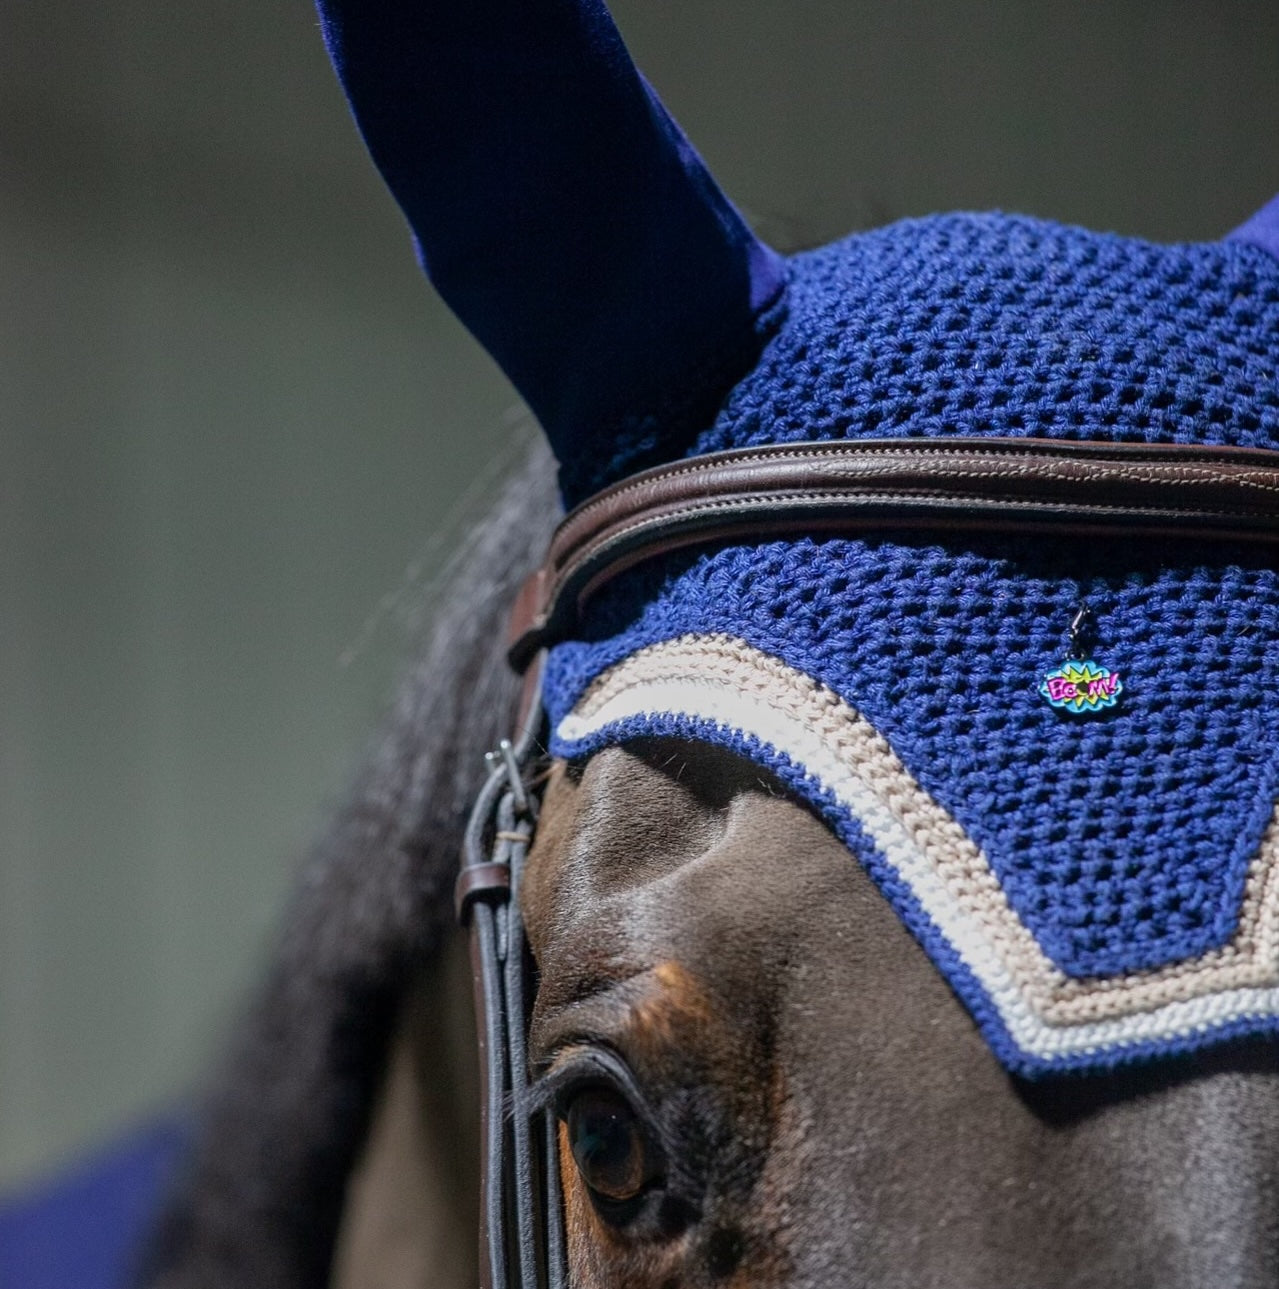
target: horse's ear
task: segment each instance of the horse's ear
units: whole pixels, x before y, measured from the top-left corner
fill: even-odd
[[[504,369],[538,416],[557,454],[568,499],[629,468],[678,456],[759,354],[763,318],[782,291],[785,270],[778,256],[756,239],[637,70],[601,0],[318,0],[326,43],[372,156],[409,220],[426,271],[445,299]]]
[[[1228,234],[1226,239],[1254,245],[1279,259],[1279,195],[1278,194],[1243,224]]]

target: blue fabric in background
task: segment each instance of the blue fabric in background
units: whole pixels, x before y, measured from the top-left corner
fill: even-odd
[[[186,1141],[185,1121],[175,1116],[151,1121],[81,1163],[28,1191],[0,1199],[0,1289],[125,1289],[139,1248]]]

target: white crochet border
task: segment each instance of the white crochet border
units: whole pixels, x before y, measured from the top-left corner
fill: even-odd
[[[691,717],[758,740],[798,765],[855,818],[989,996],[1017,1048],[1041,1062],[1184,1038],[1246,1018],[1279,1014],[1279,809],[1272,818],[1248,872],[1238,931],[1225,947],[1156,970],[1087,980],[1068,978],[1050,961],[1010,905],[987,859],[954,819],[918,785],[877,729],[837,695],[796,670],[730,636],[687,636],[643,649],[599,676],[556,730],[561,746],[569,748],[628,718],[661,715]]]

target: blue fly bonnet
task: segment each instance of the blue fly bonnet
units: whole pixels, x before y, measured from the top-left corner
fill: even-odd
[[[607,745],[655,733],[708,740],[758,761],[818,810],[870,873],[966,1004],[1001,1061],[1016,1073],[1107,1068],[1126,1060],[1279,1029],[1279,581],[1270,549],[1135,538],[1104,542],[1034,536],[923,533],[723,542],[666,555],[631,569],[591,600],[576,638],[551,649],[542,681],[555,755],[579,758]],[[446,9],[395,0],[320,0],[326,38],[369,148],[409,219],[426,272],[527,398],[554,446],[568,505],[638,468],[720,450],[810,440],[964,436],[1279,447],[1279,198],[1222,243],[1164,246],[996,213],[912,219],[784,260],[755,239],[631,63],[605,9],[593,0],[494,0]]]

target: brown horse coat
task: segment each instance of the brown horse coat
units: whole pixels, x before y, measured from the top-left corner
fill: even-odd
[[[1268,1286],[1279,1283],[1279,1088],[1272,1045],[1240,1046],[1118,1075],[1019,1082],[1002,1071],[957,1000],[840,841],[753,765],[717,749],[670,740],[604,750],[582,767],[556,767],[526,879],[524,909],[542,975],[530,1054],[545,1070],[601,1046],[624,1061],[643,1097],[645,1117],[666,1158],[664,1181],[644,1215],[619,1228],[600,1213],[565,1155],[572,1282],[578,1289],[656,1289],[719,1285],[965,1289]],[[334,1285],[342,1289],[474,1284],[473,1144],[456,1139],[456,1108],[445,1108],[428,1067],[439,1061],[440,994],[419,991],[405,1011],[380,1108],[350,1200]],[[436,1034],[433,1057],[423,1058],[426,1031]]]

